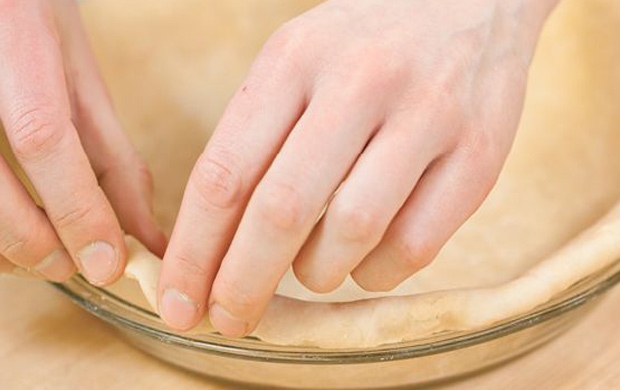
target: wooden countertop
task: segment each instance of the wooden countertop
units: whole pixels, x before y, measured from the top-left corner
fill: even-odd
[[[167,365],[131,347],[118,338],[112,328],[82,310],[49,286],[39,281],[13,278],[0,278],[0,390],[46,390],[83,389],[96,390],[157,389],[209,390],[230,389],[231,385],[218,383]],[[616,288],[584,321],[567,333],[536,351],[493,370],[441,387],[446,390],[495,389],[527,390],[538,389],[571,390],[620,389],[620,288]]]

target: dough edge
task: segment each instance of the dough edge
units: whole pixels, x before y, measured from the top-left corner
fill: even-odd
[[[591,275],[612,265],[620,255],[620,201],[598,222],[577,236],[519,277],[509,282],[488,288],[457,289],[406,296],[383,297],[335,303],[302,301],[298,299],[277,295],[272,299],[262,320],[251,335],[271,344],[327,348],[368,348],[386,344],[418,340],[446,331],[473,331],[487,327],[506,319],[526,313],[548,302],[562,292]],[[137,281],[143,293],[153,310],[157,312],[157,284],[162,261],[151,253],[133,237],[125,236],[129,257],[124,276]],[[214,333],[206,314],[199,326],[187,333],[201,335]]]

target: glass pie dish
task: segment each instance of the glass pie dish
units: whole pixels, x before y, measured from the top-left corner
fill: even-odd
[[[579,282],[550,301],[525,314],[470,332],[445,332],[425,339],[362,349],[328,349],[280,346],[266,343],[254,338],[230,339],[215,333],[199,336],[176,333],[166,328],[157,315],[138,304],[124,300],[111,292],[91,285],[79,276],[64,284],[55,284],[56,288],[63,292],[81,307],[114,326],[125,339],[145,352],[170,363],[207,376],[240,383],[262,386],[301,389],[370,389],[428,385],[472,373],[509,360],[542,345],[582,319],[596,304],[601,296],[620,280],[620,261],[610,267]]]
[[[618,3],[607,0],[564,2],[547,24],[530,71],[523,117],[514,146],[495,188],[481,209],[457,232],[430,267],[416,274],[405,295],[485,287],[487,305],[483,306],[478,294],[465,305],[446,305],[449,309],[467,307],[468,319],[493,318],[490,322],[457,331],[436,329],[426,338],[403,319],[394,340],[400,340],[402,331],[414,332],[415,341],[384,343],[374,347],[337,349],[275,345],[255,338],[231,339],[212,333],[200,336],[171,332],[148,306],[122,298],[115,290],[95,288],[79,277],[57,287],[81,306],[113,325],[128,341],[156,357],[204,375],[271,388],[362,389],[426,385],[485,369],[536,348],[582,319],[604,293],[620,279],[620,263],[615,261],[620,252],[620,204],[605,223],[593,225],[620,198],[620,167],[617,104],[620,92],[620,58],[618,54]],[[103,0],[83,2],[82,11],[91,41],[120,118],[137,149],[151,167],[155,180],[155,214],[169,234],[191,169],[216,125],[228,100],[241,83],[258,50],[278,25],[320,1],[294,2],[279,0],[216,0],[207,2],[164,0],[154,7],[151,0]],[[282,330],[301,335],[295,324],[314,330],[326,318],[314,315],[315,323],[291,310],[292,323],[276,322]],[[346,339],[342,333],[327,326],[320,333],[338,340]],[[362,329],[370,317],[359,315],[349,329]],[[500,316],[502,309],[517,307],[519,315]],[[392,325],[384,310],[375,316]],[[494,287],[510,284],[500,297]],[[427,311],[430,321],[439,318],[436,311]],[[419,309],[408,311],[419,318]]]

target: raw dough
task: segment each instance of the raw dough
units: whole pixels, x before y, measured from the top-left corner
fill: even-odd
[[[383,298],[361,291],[349,280],[336,292],[322,296],[306,290],[288,273],[254,335],[272,343],[329,347],[364,347],[425,337],[441,331],[477,329],[536,307],[590,274],[614,262],[620,254],[620,206],[612,208],[620,194],[620,2],[612,0],[564,0],[546,27],[532,67],[525,111],[516,142],[498,184],[481,209],[454,236],[432,265]],[[83,3],[84,19],[122,122],[153,169],[156,186],[156,215],[169,232],[189,173],[233,90],[239,85],[254,55],[268,36],[282,22],[312,6],[317,1],[257,0],[93,0]],[[126,274],[137,277],[150,303],[154,304],[159,263],[133,239],[127,238],[132,255]],[[612,212],[596,223],[610,208]]]

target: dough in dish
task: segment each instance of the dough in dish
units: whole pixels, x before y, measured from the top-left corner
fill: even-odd
[[[531,70],[524,114],[515,145],[497,185],[480,210],[457,232],[434,262],[390,294],[364,293],[349,280],[336,292],[321,296],[305,290],[289,272],[282,283],[255,335],[265,341],[281,344],[329,347],[364,347],[425,337],[445,330],[466,330],[480,328],[540,305],[585,277],[615,261],[620,254],[620,207],[614,207],[620,193],[620,2],[612,0],[564,0],[547,24]],[[272,31],[284,21],[312,6],[317,1],[255,0],[133,0],[91,0],[82,4],[83,15],[97,56],[122,121],[136,145],[152,167],[156,184],[156,212],[161,223],[170,231],[188,174],[234,89],[238,86],[258,49]],[[137,278],[152,305],[159,261],[128,237],[131,258],[126,275]]]
[[[521,276],[509,282],[493,287],[438,291],[415,295],[371,298],[349,302],[314,302],[278,295],[271,301],[264,317],[252,335],[264,341],[277,344],[331,348],[361,348],[416,339],[448,330],[452,331],[477,329],[528,311],[553,298],[555,294],[565,290],[593,272],[603,269],[617,260],[620,253],[620,204],[596,224]],[[157,286],[161,261],[142,246],[135,238],[127,236],[126,240],[130,258],[125,273],[126,277],[137,280],[143,293],[151,307],[155,310],[157,299]],[[214,332],[206,317],[201,324],[189,333],[202,334]]]

